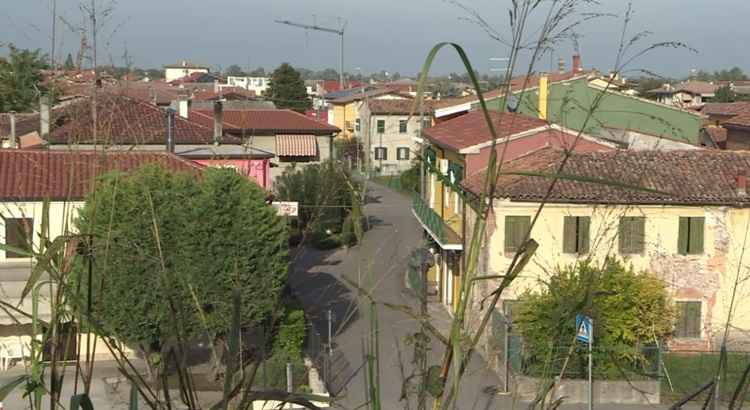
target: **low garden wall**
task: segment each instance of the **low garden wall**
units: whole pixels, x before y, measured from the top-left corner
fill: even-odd
[[[643,380],[633,381],[619,380],[615,381],[609,380],[595,380],[593,384],[594,403],[607,404],[628,404],[651,405],[660,403],[661,388],[659,380]],[[563,404],[573,404],[588,403],[588,381],[577,379],[564,379],[555,390],[553,400],[564,397]],[[540,389],[542,379],[520,376],[513,377],[514,385],[514,391],[520,401],[533,401]]]

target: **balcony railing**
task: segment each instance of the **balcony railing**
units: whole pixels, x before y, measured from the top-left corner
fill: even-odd
[[[419,220],[423,227],[426,229],[439,245],[445,249],[462,249],[462,242],[460,238],[428,204],[424,200],[419,193],[414,193],[412,200],[412,208],[415,215]]]

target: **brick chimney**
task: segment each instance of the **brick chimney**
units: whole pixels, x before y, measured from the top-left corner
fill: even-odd
[[[223,101],[215,101],[213,106],[214,118],[214,124],[213,141],[215,145],[220,145],[223,133]]]
[[[737,176],[736,177],[736,185],[737,195],[741,197],[743,197],[747,196],[747,176],[745,175],[739,175]]]
[[[572,72],[575,74],[582,73],[583,71],[582,63],[580,54],[574,54],[572,57]]]

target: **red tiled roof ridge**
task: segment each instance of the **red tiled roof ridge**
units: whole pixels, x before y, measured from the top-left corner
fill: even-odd
[[[147,164],[156,164],[176,172],[201,172],[205,167],[165,151],[128,151],[72,150],[0,149],[0,200],[10,201],[27,200],[40,200],[46,198],[53,200],[80,200],[84,198],[92,186],[94,179],[105,173],[117,170],[127,172],[135,170]]]
[[[422,133],[432,142],[450,149],[459,150],[491,141],[492,137],[483,112],[475,110],[425,129]],[[509,137],[538,128],[550,126],[548,122],[539,118],[516,113],[493,111],[489,111],[489,115],[495,128],[497,138]]]
[[[548,198],[551,203],[585,203],[618,205],[633,204],[675,204],[699,206],[710,205],[720,206],[724,205],[750,207],[750,196],[739,193],[736,187],[736,176],[745,175],[750,167],[750,152],[709,150],[644,151],[621,150],[605,152],[574,152],[569,154],[563,174],[616,182],[633,188],[584,180],[560,178]],[[550,188],[550,178],[512,175],[505,174],[498,177],[495,197],[520,202],[539,202],[545,198]],[[528,165],[522,170],[543,172],[556,170],[563,157],[547,149],[550,158],[537,158],[536,162],[529,162],[529,155],[519,165]],[[469,192],[477,193],[481,188],[481,174],[472,174],[462,183]]]

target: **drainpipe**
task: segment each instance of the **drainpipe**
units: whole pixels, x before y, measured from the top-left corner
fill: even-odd
[[[547,114],[548,110],[547,106],[548,102],[548,77],[546,73],[540,73],[539,82],[539,100],[538,102],[539,118],[543,120],[547,120]]]
[[[220,145],[223,133],[223,101],[215,101],[213,106],[214,118],[214,122],[213,141],[214,145]]]
[[[10,128],[10,134],[9,138],[10,148],[16,148],[17,146],[16,123],[15,111],[11,111],[9,114]]]
[[[49,136],[50,130],[50,114],[49,97],[45,95],[40,97],[40,132],[42,139],[46,140]]]
[[[168,108],[166,112],[167,118],[167,128],[166,149],[168,153],[174,153],[175,149],[174,136],[174,131],[175,117],[176,111],[172,108]]]

